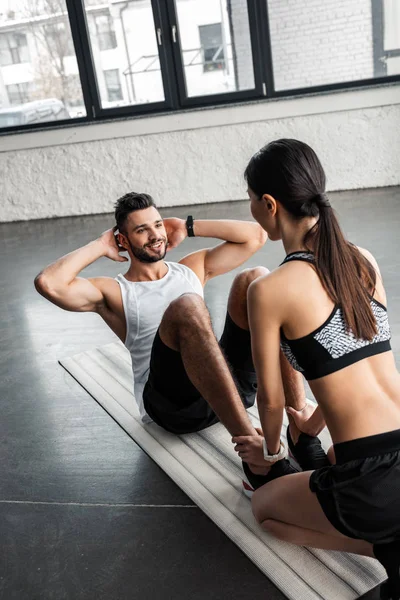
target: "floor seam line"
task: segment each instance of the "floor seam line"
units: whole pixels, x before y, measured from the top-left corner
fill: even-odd
[[[52,505],[71,506],[94,507],[113,507],[136,508],[198,508],[198,506],[194,504],[190,505],[162,504],[144,504],[122,503],[89,503],[69,502],[33,501],[11,500],[0,500],[0,504],[18,504],[41,505]]]

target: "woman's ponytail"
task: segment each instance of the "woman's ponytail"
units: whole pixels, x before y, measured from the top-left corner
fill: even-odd
[[[340,305],[347,328],[359,339],[371,340],[377,333],[377,327],[374,315],[371,308],[369,291],[373,295],[376,281],[376,273],[374,268],[355,246],[351,244],[345,239],[333,210],[325,194],[320,194],[313,198],[313,204],[318,207],[319,219],[312,229],[307,233],[304,239],[304,244],[307,248],[311,241],[315,258],[317,271],[324,288],[333,302]]]

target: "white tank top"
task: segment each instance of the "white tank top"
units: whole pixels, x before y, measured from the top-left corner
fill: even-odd
[[[153,281],[146,281],[134,282],[128,281],[121,273],[116,277],[121,289],[123,305],[126,322],[126,334],[125,345],[131,354],[134,383],[134,392],[142,420],[146,422],[152,421],[143,408],[143,391],[149,374],[150,360],[153,341],[165,311],[171,301],[188,292],[196,293],[203,297],[203,288],[197,275],[188,267],[180,263],[166,262],[168,273],[161,279]]]

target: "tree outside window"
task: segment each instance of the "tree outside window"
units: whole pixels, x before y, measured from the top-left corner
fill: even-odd
[[[75,53],[66,6],[65,0],[26,0],[24,14],[27,21],[28,30],[34,41],[36,53],[32,63],[34,75],[34,99],[51,98],[56,98],[60,100],[67,106],[83,106],[82,92],[79,78],[74,73],[76,66]]]
[[[65,20],[60,22],[55,22],[44,26],[44,34],[46,37],[48,51],[54,56],[74,56],[75,52],[72,37],[69,29]]]

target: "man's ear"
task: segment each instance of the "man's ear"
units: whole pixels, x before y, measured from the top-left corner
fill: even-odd
[[[125,236],[125,235],[120,232],[119,232],[116,237],[117,237],[118,244],[125,249],[128,250],[130,246]]]

